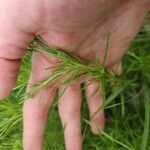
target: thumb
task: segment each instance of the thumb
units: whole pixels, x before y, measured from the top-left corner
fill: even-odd
[[[18,30],[19,29],[14,29],[13,26],[12,27],[8,27],[12,25],[7,25],[8,24],[2,26],[2,23],[0,23],[0,100],[5,98],[10,92],[13,87],[15,86],[18,75],[22,57],[25,53],[26,52],[26,48],[32,39],[32,35],[29,34]]]

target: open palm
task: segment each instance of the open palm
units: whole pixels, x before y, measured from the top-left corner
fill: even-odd
[[[21,63],[21,59],[25,53],[27,47],[35,36],[39,35],[52,46],[66,50],[68,52],[80,57],[88,62],[97,57],[101,63],[104,62],[106,45],[109,35],[109,43],[108,47],[107,60],[105,64],[106,68],[120,74],[121,72],[120,60],[127,49],[130,43],[137,33],[144,19],[150,8],[150,0],[130,0],[126,1],[112,0],[109,1],[105,0],[71,0],[73,1],[65,0],[21,0],[15,0],[11,1],[7,0],[1,0],[0,11],[0,99],[2,99],[9,94],[11,90],[15,85],[19,72],[19,68]],[[24,107],[24,137],[24,150],[42,150],[43,137],[48,111],[52,103],[54,93],[50,92],[52,87],[47,87],[42,91],[41,91],[33,98],[25,102]],[[81,98],[80,87],[80,82],[75,82],[68,87],[58,104],[60,117],[63,125],[67,125],[64,132],[66,146],[67,150],[82,150],[80,115]],[[29,84],[34,84],[46,78],[49,74],[51,70],[45,69],[57,63],[57,59],[55,58],[37,53],[33,53],[32,70],[29,82]],[[100,129],[104,128],[104,112],[99,112],[93,117],[91,117],[91,125],[93,133],[98,133]],[[88,103],[89,107],[90,117],[98,109],[103,102],[103,97],[97,93],[91,99]],[[98,85],[96,82],[87,87],[86,92],[87,96],[90,96],[94,92]],[[42,100],[38,103],[35,101],[40,97]],[[31,90],[29,85],[27,90]],[[59,87],[62,91],[63,87]]]

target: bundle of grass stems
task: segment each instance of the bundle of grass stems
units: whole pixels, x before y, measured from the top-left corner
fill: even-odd
[[[80,81],[85,79],[86,77],[90,79],[90,84],[91,84],[95,81],[100,81],[101,85],[100,84],[98,89],[101,89],[105,94],[105,87],[108,83],[117,85],[119,92],[121,92],[126,86],[130,84],[129,82],[125,81],[122,77],[118,76],[113,72],[107,71],[108,70],[104,68],[105,62],[102,65],[100,62],[97,58],[88,64],[83,60],[81,60],[81,58],[73,56],[72,54],[68,53],[63,50],[55,48],[50,47],[41,37],[36,37],[30,45],[28,49],[28,51],[33,52],[37,52],[45,55],[49,55],[59,59],[59,62],[54,66],[51,67],[56,69],[44,80],[34,85],[34,87],[31,92],[28,93],[28,96],[32,96],[38,91],[51,84],[52,82],[52,84],[56,83],[57,86],[64,85],[66,85],[66,89],[72,82],[80,80]],[[99,91],[101,90],[97,90],[95,91]],[[107,54],[107,49],[106,52]]]

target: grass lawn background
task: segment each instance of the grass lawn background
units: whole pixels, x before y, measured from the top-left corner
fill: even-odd
[[[109,105],[105,108],[106,116],[106,127],[105,131],[101,134],[96,136],[91,133],[89,124],[84,120],[88,120],[88,114],[87,105],[84,95],[83,97],[83,101],[81,113],[82,113],[82,122],[83,140],[84,150],[150,150],[150,134],[149,130],[150,126],[150,107],[150,59],[150,31],[148,31],[148,26],[142,28],[138,35],[131,45],[128,52],[122,60],[124,73],[122,77],[131,84],[128,88],[124,89],[120,94],[114,97]],[[31,54],[27,53],[23,59],[23,63],[21,68],[21,72],[19,77],[17,85],[14,89],[10,96],[4,101],[0,103],[0,150],[22,150],[22,103],[24,96],[26,86],[30,72],[31,68]],[[49,113],[47,128],[45,133],[45,137],[44,150],[65,150],[64,144],[63,133],[63,129],[62,129],[57,111],[57,106],[52,106],[52,107]],[[109,88],[106,92],[107,98],[113,97],[114,91]]]

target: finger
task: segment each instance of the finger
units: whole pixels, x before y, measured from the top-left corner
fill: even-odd
[[[119,76],[120,75],[123,73],[122,66],[121,62],[117,63],[116,63],[108,68],[108,71],[112,72],[117,75]]]
[[[4,29],[0,22],[0,99],[4,99],[10,92],[11,90],[14,86],[16,82],[18,76],[20,64],[21,62],[21,57],[25,54],[25,50],[27,46],[32,39],[32,36],[27,33],[22,32],[17,30],[18,29]],[[3,26],[5,26],[4,23]]]
[[[91,129],[94,134],[99,134],[97,133],[101,132],[99,131],[104,129],[105,123],[104,111],[99,108],[102,106],[102,105],[104,101],[104,94],[101,88],[101,83],[99,81],[95,81],[91,83],[92,82],[88,81],[86,83],[87,86],[86,91],[87,101],[89,109],[90,119]]]
[[[69,85],[67,89],[65,91],[61,98],[60,98],[58,106],[59,106],[59,113],[62,123],[62,124],[64,128],[64,132],[66,148],[68,150],[80,150],[82,149],[81,134],[81,127],[80,116],[81,100],[80,85],[81,84],[77,82],[70,85]],[[62,93],[64,89],[64,87],[63,86],[60,90]]]
[[[45,87],[45,88],[39,91],[34,97],[29,99],[30,100],[25,101],[23,111],[23,116],[24,128],[23,137],[24,149],[27,150],[41,150],[42,148],[44,132],[47,119],[48,111],[51,105],[53,99],[54,93],[53,91],[52,93],[51,87]],[[34,53],[33,58],[32,67],[32,71],[27,91],[32,91],[32,86],[30,85],[33,85],[44,79],[50,74],[51,70],[47,69],[47,68],[51,67],[50,64],[51,66],[50,58],[46,56],[41,55],[43,54]]]
[[[85,83],[87,84],[86,93],[88,102],[90,117],[91,129],[94,134],[96,134],[100,132],[100,131],[104,129],[105,125],[105,118],[104,111],[100,109],[104,102],[104,93],[101,86],[101,83],[97,81],[94,81],[91,85],[91,81],[90,80]],[[114,73],[118,75],[121,75],[122,73],[122,67],[121,62],[115,64],[109,68],[108,69],[109,71]]]

